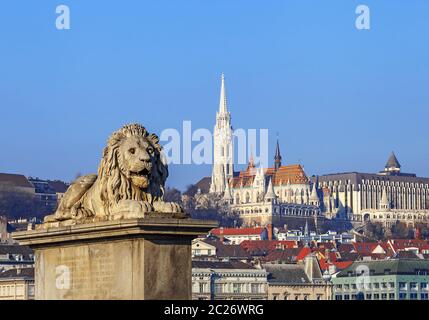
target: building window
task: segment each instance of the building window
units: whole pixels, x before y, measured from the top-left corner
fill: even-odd
[[[223,292],[223,288],[222,284],[215,284],[215,293],[220,294]]]
[[[399,285],[399,289],[402,290],[407,290],[407,283],[405,282],[400,282]]]
[[[417,300],[418,298],[418,294],[416,293],[411,293],[410,296],[410,300]]]
[[[387,300],[387,294],[386,293],[382,293],[381,295],[381,299],[383,300]]]
[[[336,295],[335,298],[335,300],[342,300],[342,295]]]
[[[204,293],[205,289],[205,284],[203,283],[199,283],[199,291],[200,293]]]
[[[344,300],[350,300],[350,295],[344,295]]]
[[[241,293],[241,285],[238,283],[234,283],[233,286],[233,293]]]
[[[421,283],[421,290],[428,290],[428,283]]]
[[[399,300],[406,300],[407,298],[407,294],[405,293],[399,293]]]
[[[410,290],[418,290],[418,284],[415,282],[411,282],[410,285]]]
[[[259,284],[251,284],[251,293],[254,294],[258,294],[260,290],[259,291],[260,287]]]
[[[428,295],[429,297],[428,293],[421,293],[421,300],[428,300]]]
[[[364,299],[368,300],[372,300],[372,294],[366,294],[366,298]]]
[[[379,300],[380,299],[380,295],[378,294],[374,294],[373,296],[373,300]]]

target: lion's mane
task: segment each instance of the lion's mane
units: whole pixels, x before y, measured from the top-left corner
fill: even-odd
[[[131,124],[123,127],[111,135],[105,148],[103,153],[103,157],[98,169],[98,175],[101,185],[101,198],[106,209],[116,203],[122,200],[129,200],[146,201],[151,202],[163,199],[165,182],[168,176],[168,167],[164,158],[158,136],[154,134],[149,134],[145,128],[138,124]],[[132,184],[130,180],[123,172],[127,170],[122,163],[120,153],[120,146],[125,139],[132,136],[140,136],[145,138],[155,150],[155,165],[152,169],[149,185],[146,189],[141,189]]]

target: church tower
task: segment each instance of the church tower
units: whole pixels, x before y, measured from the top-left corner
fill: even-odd
[[[234,169],[233,166],[233,134],[231,122],[231,116],[229,112],[228,113],[224,73],[222,74],[221,81],[221,86],[219,110],[216,115],[216,123],[214,129],[213,139],[214,145],[214,160],[210,190],[211,193],[224,193],[227,183],[233,176]]]

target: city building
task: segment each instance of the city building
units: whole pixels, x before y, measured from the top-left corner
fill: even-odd
[[[429,223],[429,178],[418,177],[414,174],[401,172],[401,166],[393,152],[389,158],[383,171],[375,174],[361,173],[356,172],[331,174],[315,177],[314,181],[318,186],[319,192],[323,194],[322,209],[325,215],[330,218],[346,219],[358,225],[371,221],[380,222],[388,227],[399,221],[406,223],[409,227],[414,227],[416,223]]]
[[[0,244],[0,271],[5,270],[21,268],[32,268],[34,265],[34,254],[32,250],[28,247],[15,244]]]
[[[308,255],[302,263],[290,264],[264,264],[263,267],[268,273],[268,300],[330,300],[332,295],[332,287],[329,281],[331,276],[326,276],[324,277],[319,267],[317,259],[314,255]]]
[[[0,272],[0,300],[34,300],[35,295],[34,272],[34,268],[18,268],[16,269],[11,269],[4,271]]]
[[[224,262],[206,261],[192,261],[192,300],[267,300],[267,274],[265,270],[257,268],[245,263],[237,261]]]
[[[226,228],[222,227],[211,230],[210,234],[217,237],[223,241],[226,239],[232,244],[239,244],[244,241],[249,240],[272,240],[272,226],[268,226],[266,227],[240,228]]]
[[[339,300],[428,300],[429,290],[429,260],[407,259],[391,259],[389,260],[367,261],[355,262],[349,267],[341,271],[332,278],[334,299]]]
[[[43,179],[29,177],[28,180],[34,187],[35,191],[35,195],[42,205],[43,204],[48,212],[53,213],[56,209],[59,202],[68,188],[68,184],[61,181],[55,180],[57,181],[41,180]]]
[[[212,240],[205,238],[197,238],[192,241],[192,260],[201,260],[224,261],[236,261],[249,262],[251,257],[240,245],[234,244],[226,244],[222,241],[218,240]]]
[[[275,238],[279,240],[284,240],[301,241],[306,243],[311,242],[328,242],[349,243],[356,240],[355,235],[348,233],[339,233],[335,231],[329,231],[325,233],[318,233],[314,231],[309,232],[304,230],[280,230],[274,231]]]
[[[315,186],[311,187],[309,180],[304,171],[301,165],[288,165],[282,166],[279,148],[277,143],[274,167],[265,169],[261,168],[256,169],[252,159],[250,159],[247,169],[238,173],[235,177],[230,180],[230,185],[225,192],[224,199],[230,203],[230,210],[240,215],[244,226],[253,226],[257,225],[264,226],[269,224],[282,225],[290,218],[313,218],[317,226],[317,220],[322,218],[322,213],[320,209],[320,201]]]

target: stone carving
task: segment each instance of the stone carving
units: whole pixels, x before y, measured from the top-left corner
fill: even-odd
[[[69,188],[61,201],[55,214],[45,217],[45,225],[67,225],[95,221],[112,220],[132,218],[140,218],[152,213],[162,213],[175,218],[184,218],[188,217],[180,205],[175,202],[163,202],[164,187],[168,174],[168,168],[158,137],[154,134],[149,134],[145,128],[138,124],[126,125],[112,134],[103,153],[103,157],[98,169],[98,175],[92,174],[78,178]]]

